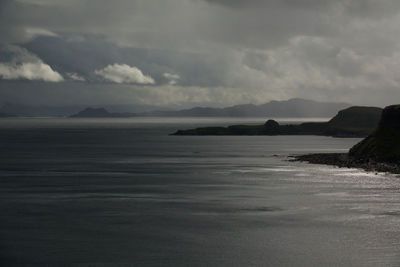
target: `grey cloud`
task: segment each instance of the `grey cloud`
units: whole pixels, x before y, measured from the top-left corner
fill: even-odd
[[[106,86],[102,89],[105,94],[98,94],[93,88],[102,84],[95,72],[115,63],[136,67],[146,75],[151,77],[156,85],[141,90],[139,85],[128,87],[120,85],[121,98],[144,101],[164,101],[172,105],[174,101],[181,103],[243,103],[295,97],[316,98],[320,100],[342,100],[349,102],[389,103],[395,97],[400,97],[398,74],[400,46],[400,1],[394,0],[251,0],[247,1],[229,0],[167,0],[163,1],[125,0],[108,1],[104,0],[21,0],[17,1],[3,0],[0,4],[0,34],[4,42],[17,43],[36,55],[56,72],[71,80],[75,77],[82,77],[86,82],[68,83],[69,88],[76,86],[75,95],[76,101],[91,94],[96,95],[98,100],[106,96]],[[9,62],[6,55],[0,55],[1,62]],[[179,74],[179,79],[173,79],[166,74]]]
[[[91,36],[85,36],[77,41],[69,41],[61,38],[47,37],[38,38],[24,45],[29,50],[40,56],[43,60],[52,66],[61,73],[69,73],[74,72],[82,76],[88,81],[96,82],[98,79],[92,71],[101,69],[116,62],[136,67],[153,78],[159,84],[166,84],[171,81],[165,77],[164,73],[179,74],[179,84],[185,86],[203,86],[208,87],[223,86],[222,82],[226,67],[231,63],[230,59],[231,53],[226,50],[222,51],[218,55],[158,49],[122,47],[111,43],[104,39]]]

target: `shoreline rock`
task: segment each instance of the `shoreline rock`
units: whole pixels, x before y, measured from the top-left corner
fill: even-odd
[[[355,168],[362,169],[369,172],[385,172],[395,174],[400,174],[400,164],[396,163],[378,162],[371,159],[367,160],[359,159],[352,157],[347,153],[315,153],[317,154],[296,155],[292,155],[289,161],[308,162],[306,163],[328,165],[335,166],[343,168]]]

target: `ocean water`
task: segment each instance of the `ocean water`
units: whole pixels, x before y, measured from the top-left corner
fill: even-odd
[[[135,118],[114,120],[90,119],[0,119],[0,266],[299,266],[400,266],[400,179],[393,175],[287,161],[289,155],[317,152],[344,152],[361,139],[308,136],[168,136],[174,130],[213,124],[218,125],[244,121],[246,119],[175,119]],[[247,123],[258,123],[261,119],[252,119]]]

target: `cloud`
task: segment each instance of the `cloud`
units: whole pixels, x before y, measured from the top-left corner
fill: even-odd
[[[26,36],[28,39],[32,39],[38,36],[50,36],[54,37],[58,36],[57,34],[48,30],[42,28],[28,27],[26,29],[25,27],[25,32]]]
[[[52,70],[50,66],[41,62],[37,62],[33,63],[12,64],[8,63],[0,63],[0,75],[3,79],[10,80],[22,79],[33,80],[41,80],[49,82],[58,82],[63,81],[63,77],[58,73]]]
[[[109,81],[122,84],[125,83],[148,84],[154,84],[155,82],[153,78],[149,76],[143,74],[141,70],[136,67],[125,64],[118,64],[114,63],[116,64],[109,65],[104,68],[100,70],[95,70],[95,74],[100,76]]]
[[[39,58],[35,55],[31,53],[27,50],[21,47],[8,45],[8,46],[1,47],[2,52],[10,55],[11,60],[8,62],[0,62],[0,78],[7,80],[16,80],[20,79],[33,80],[40,80],[48,82],[59,82],[64,80],[62,76],[58,72],[53,70],[49,65],[45,63]]]
[[[177,74],[167,73],[163,73],[163,77],[169,80],[169,84],[171,85],[175,85],[180,78],[181,77]]]
[[[65,74],[72,80],[77,81],[86,81],[86,79],[85,78],[81,76],[76,73],[73,73],[69,72]]]
[[[88,81],[106,81],[104,88],[130,87],[118,96],[122,101],[128,98],[132,101],[139,96],[149,102],[168,99],[169,103],[184,101],[208,101],[222,104],[258,102],[295,97],[312,98],[322,100],[337,100],[362,104],[387,104],[400,98],[400,17],[400,1],[396,0],[231,0],[165,0],[161,1],[121,0],[110,1],[106,0],[0,0],[0,35],[3,42],[20,44],[61,73],[69,80],[79,80],[75,74]],[[90,87],[85,94],[88,98],[97,94],[94,83],[71,83],[66,91],[76,88]],[[26,59],[12,65],[12,60],[0,56],[0,62],[8,62],[13,66],[37,62]],[[84,97],[81,93],[70,94],[78,101]],[[51,83],[45,86],[62,87],[62,83]],[[107,96],[98,101],[104,103],[111,97]],[[150,88],[142,85],[147,84],[155,84]],[[110,95],[115,94],[115,90],[110,89]],[[127,65],[114,64],[120,61]],[[10,95],[19,92],[15,89]]]

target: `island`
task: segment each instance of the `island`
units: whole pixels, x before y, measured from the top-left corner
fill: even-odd
[[[384,108],[380,121],[376,130],[367,137],[350,149],[348,153],[341,153],[313,154],[294,156],[294,161],[303,161],[311,163],[320,164],[333,165],[341,167],[346,167],[361,168],[369,171],[386,172],[400,174],[400,105],[394,105]]]
[[[318,135],[340,137],[365,137],[374,131],[378,125],[382,113],[382,109],[377,107],[372,107],[354,106],[342,110],[337,113],[337,115],[327,122],[308,122],[299,124],[281,125],[276,120],[268,120],[264,125],[233,125],[226,127],[203,127],[185,130],[179,130],[171,135]]]
[[[136,115],[132,113],[116,113],[107,111],[105,108],[95,108],[89,107],[77,113],[70,116],[70,118],[123,118],[132,117]]]

